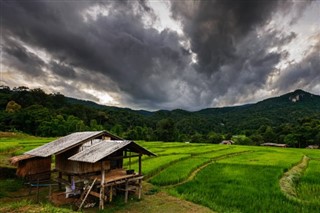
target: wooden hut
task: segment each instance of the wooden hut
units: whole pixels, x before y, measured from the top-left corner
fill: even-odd
[[[55,166],[54,170],[59,173],[57,181],[61,184],[72,186],[73,177],[77,177],[80,180],[89,179],[94,180],[90,188],[89,192],[85,192],[87,197],[89,193],[94,196],[99,197],[100,201],[100,207],[103,208],[106,197],[108,197],[111,202],[113,193],[113,186],[124,184],[124,190],[126,193],[126,201],[129,190],[136,186],[139,191],[139,198],[141,193],[141,181],[143,177],[141,170],[141,159],[142,155],[156,156],[153,153],[132,141],[124,140],[106,131],[94,131],[90,132],[79,132],[68,135],[29,151],[25,153],[26,159],[34,159],[31,170],[45,159],[51,159],[51,156],[55,155]],[[139,168],[137,172],[131,171],[126,171],[123,167],[123,158],[129,158],[130,163],[133,156],[138,158]],[[100,192],[92,191],[93,185],[101,185],[94,188],[100,188]],[[63,179],[65,175],[68,179]]]

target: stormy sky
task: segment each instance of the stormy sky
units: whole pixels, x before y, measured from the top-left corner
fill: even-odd
[[[1,39],[0,84],[12,87],[25,86],[32,88],[41,88],[48,93],[59,92],[67,96],[94,101],[102,104],[150,110],[179,108],[189,110],[198,110],[204,108],[237,105],[250,103],[298,89],[303,89],[316,94],[320,94],[320,0],[295,0],[223,0],[157,1],[153,0],[103,1],[63,1],[29,0],[23,1],[1,0]]]

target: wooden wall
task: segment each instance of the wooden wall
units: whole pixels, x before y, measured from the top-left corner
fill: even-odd
[[[56,167],[55,168],[59,171],[70,174],[81,174],[90,173],[94,172],[101,171],[102,166],[104,170],[109,170],[110,168],[110,162],[108,161],[103,161],[101,166],[101,162],[91,163],[74,161],[68,160],[69,157],[77,153],[79,148],[80,147],[77,147],[72,149],[58,155],[56,155],[56,164],[55,162]]]
[[[17,169],[16,174],[21,177],[25,177],[29,175],[33,175],[41,173],[50,172],[51,168],[51,156],[47,157],[36,157],[19,161]]]

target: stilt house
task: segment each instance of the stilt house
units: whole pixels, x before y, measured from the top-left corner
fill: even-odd
[[[29,175],[35,175],[35,176],[53,171],[58,172],[58,176],[57,180],[59,184],[63,184],[71,186],[75,176],[78,182],[82,180],[91,180],[93,184],[91,188],[95,185],[100,184],[100,193],[94,191],[90,189],[87,193],[100,198],[100,207],[103,208],[104,203],[107,199],[112,200],[113,191],[112,187],[116,185],[125,185],[124,190],[126,193],[126,201],[131,182],[136,186],[138,181],[139,198],[141,193],[142,168],[141,161],[142,155],[155,156],[154,154],[133,141],[124,140],[106,131],[91,131],[89,132],[76,132],[36,148],[25,153],[24,155],[11,158],[11,162],[17,166],[17,175],[25,177]],[[138,158],[138,171],[126,170],[123,167],[123,160],[128,157],[130,163],[132,158]],[[54,167],[51,171],[51,159],[55,158]],[[105,194],[108,190],[108,195]]]

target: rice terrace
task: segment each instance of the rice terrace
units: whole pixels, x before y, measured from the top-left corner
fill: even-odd
[[[138,144],[157,154],[157,157],[143,157],[142,161],[145,180],[142,200],[135,199],[124,205],[122,199],[115,198],[114,202],[106,204],[106,212],[188,212],[192,207],[183,207],[184,200],[208,208],[194,207],[198,211],[208,212],[212,211],[217,212],[319,212],[320,206],[320,155],[319,150],[287,148],[218,145],[212,144],[169,142],[146,142],[140,141]],[[50,203],[46,198],[48,194],[48,187],[40,187],[40,195],[39,202],[36,202],[36,189],[32,189],[31,195],[28,194],[28,187],[24,186],[22,180],[15,178],[9,169],[5,174],[3,169],[1,177],[0,200],[1,204],[0,212],[31,212],[35,211],[52,212],[69,212],[73,208],[68,204],[58,207]],[[53,140],[53,138],[40,138],[17,133],[1,133],[1,168],[9,167],[8,160],[12,155],[16,155]],[[175,205],[181,205],[181,208],[173,207],[167,199],[172,196],[179,200]],[[137,162],[132,162],[131,168],[137,171],[138,167]],[[125,161],[124,166],[128,165],[129,161]],[[84,212],[93,211],[85,208]],[[163,198],[163,203],[158,201]],[[300,169],[295,168],[300,165]]]

